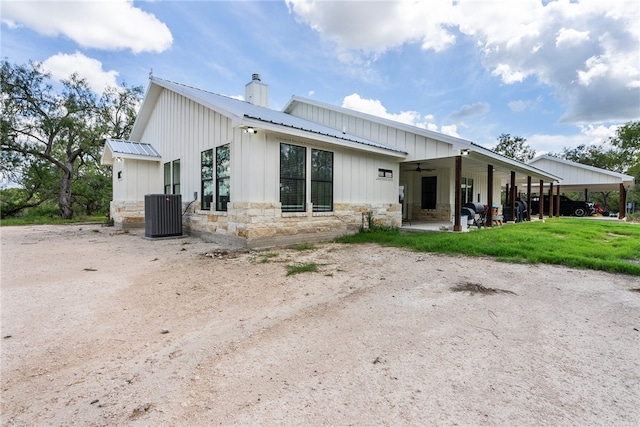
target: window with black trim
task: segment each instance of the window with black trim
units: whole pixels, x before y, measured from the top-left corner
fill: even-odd
[[[210,209],[213,198],[213,149],[202,151],[201,156],[201,209],[206,210]]]
[[[280,200],[283,212],[304,212],[306,209],[305,205],[306,199],[306,148],[290,144],[280,143]]]
[[[421,209],[436,209],[437,199],[437,177],[433,176],[429,177],[422,177],[422,190],[421,205]]]
[[[172,185],[171,174],[171,164],[172,163],[168,162],[164,164],[164,194],[171,194]]]
[[[467,178],[461,177],[461,200],[462,204],[468,203],[474,201],[473,195],[474,195],[473,189],[474,181],[472,178]]]
[[[164,177],[164,194],[180,194],[180,160],[178,159],[171,162],[164,163],[163,173]]]
[[[172,161],[172,168],[173,190],[173,194],[181,194],[180,179],[181,172],[180,165],[180,159],[179,159]]]
[[[216,211],[227,211],[228,207],[227,206],[230,200],[230,144],[224,145],[216,148]]]
[[[333,152],[311,149],[311,200],[314,212],[325,212],[333,210]]]

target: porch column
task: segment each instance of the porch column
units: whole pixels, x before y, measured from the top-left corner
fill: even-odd
[[[626,190],[623,184],[621,183],[620,182],[619,191],[620,195],[619,196],[619,210],[618,219],[622,219],[625,218],[626,214]]]
[[[553,197],[553,182],[550,182],[550,185],[548,197],[549,201],[548,216],[549,218],[553,218],[554,214],[554,210],[553,208],[554,204]]]
[[[454,215],[454,224],[453,231],[461,232],[462,230],[460,214],[461,216],[461,180],[462,158],[461,156],[455,156],[455,176]]]
[[[585,202],[589,200],[588,196],[589,192],[588,194],[588,188],[585,188],[584,191],[584,200]]]
[[[560,215],[560,186],[558,183],[556,186],[556,198],[554,208],[555,206],[556,215],[554,216],[559,217]]]
[[[531,176],[527,176],[527,212],[526,210],[527,221],[531,221],[531,198],[532,200],[531,193]]]
[[[487,220],[485,224],[486,227],[492,227],[493,220],[492,216],[493,212],[492,205],[493,207],[493,166],[488,164],[487,171],[487,193],[488,205]]]
[[[543,194],[544,186],[544,182],[541,178],[539,185],[539,219],[542,220],[544,219],[544,192]]]
[[[511,219],[514,223],[516,222],[515,207],[516,192],[515,181],[515,171],[511,171],[510,175],[511,189],[510,200],[509,198],[510,205]]]

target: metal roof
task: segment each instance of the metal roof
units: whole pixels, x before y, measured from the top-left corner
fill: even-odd
[[[157,158],[161,158],[161,156],[150,144],[116,139],[107,139],[106,143],[114,155],[127,155]]]
[[[405,155],[408,153],[396,148],[354,135],[339,131],[335,129],[279,111],[259,106],[254,104],[204,90],[158,78],[152,77],[152,82],[182,95],[227,116],[231,116],[240,125],[245,124],[246,120],[257,120],[272,125],[298,130],[341,140]],[[286,128],[281,130],[286,133]]]

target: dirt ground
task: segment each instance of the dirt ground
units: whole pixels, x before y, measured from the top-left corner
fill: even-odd
[[[392,248],[326,243],[305,251],[289,249],[234,253],[196,239],[146,240],[143,231],[124,233],[97,225],[1,227],[1,414],[3,426],[65,425],[92,426],[139,425],[193,426],[228,425],[488,425],[639,426],[640,420],[640,281],[635,277],[559,267],[505,264],[488,259],[420,254]],[[286,276],[288,264],[316,262],[320,271]]]

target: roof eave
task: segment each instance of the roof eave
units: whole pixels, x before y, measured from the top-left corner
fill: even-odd
[[[340,146],[352,149],[374,153],[393,157],[399,159],[404,159],[407,153],[398,150],[388,149],[351,140],[344,138],[340,138],[320,133],[279,124],[267,122],[258,119],[250,118],[245,118],[239,126],[244,127],[249,126],[275,133],[299,137],[309,139],[313,139],[322,142]]]

